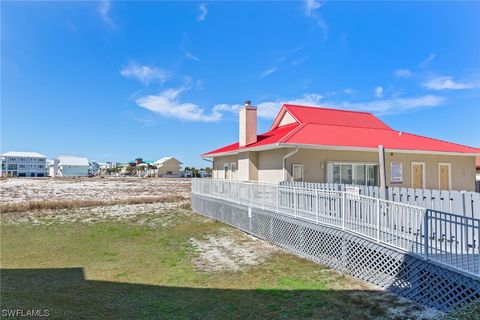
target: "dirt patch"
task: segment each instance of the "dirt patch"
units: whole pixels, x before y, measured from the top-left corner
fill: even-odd
[[[419,320],[436,319],[444,314],[443,313],[433,308],[427,308],[408,299],[385,292],[381,294],[370,294],[363,292],[358,292],[351,295],[352,299],[357,301],[360,306],[364,302],[370,304],[373,302],[377,309],[387,311],[381,316],[377,316],[373,315],[369,318],[378,320],[387,319],[415,319]]]
[[[230,271],[238,271],[247,266],[257,265],[262,263],[271,255],[276,252],[280,251],[280,249],[261,240],[242,234],[236,237],[229,235],[210,235],[202,239],[197,239],[191,238],[190,241],[196,250],[197,256],[192,259],[192,262],[195,266],[197,270],[207,272]]]
[[[188,198],[190,197],[191,179],[171,178],[116,178],[115,177],[102,179],[96,178],[65,178],[61,179],[47,178],[13,178],[0,180],[0,204],[13,206],[15,204],[23,205],[36,202],[40,203],[45,201],[54,202],[71,201],[86,202],[113,202],[126,199],[140,198],[144,198],[166,197],[170,196]]]

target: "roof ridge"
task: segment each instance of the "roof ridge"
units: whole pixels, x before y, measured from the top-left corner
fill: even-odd
[[[342,127],[358,128],[371,129],[381,130],[394,131],[399,131],[387,126],[387,128],[373,127],[362,126],[350,125],[332,124],[316,123],[312,122],[309,122],[304,124],[321,125],[327,126]]]
[[[305,105],[291,104],[285,103],[287,104],[283,104],[283,106],[301,107],[305,108],[309,108],[326,110],[330,110],[343,112],[352,113],[358,113],[374,115],[371,112],[363,111],[350,110],[333,108],[326,107],[312,106]]]
[[[301,123],[294,129],[285,134],[278,142],[278,143],[282,143],[285,142],[293,136],[299,131],[307,125],[309,123]],[[286,137],[289,136],[288,138]]]

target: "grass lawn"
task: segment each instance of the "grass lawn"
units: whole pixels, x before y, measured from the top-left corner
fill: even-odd
[[[256,262],[242,264],[251,252],[248,246],[237,261],[239,268],[212,271],[202,268],[201,259],[208,259],[202,264],[209,265],[208,252],[201,253],[194,243],[227,236],[240,247],[245,243],[261,243],[234,229],[194,214],[189,209],[174,208],[161,214],[170,216],[167,224],[146,224],[150,216],[138,216],[139,221],[107,221],[91,223],[72,222],[68,223],[1,223],[1,309],[48,309],[52,318],[91,319],[263,319],[267,318],[290,319],[314,318],[319,319],[393,319],[418,318],[419,307],[413,304],[371,289],[361,282],[280,250],[272,249]]]

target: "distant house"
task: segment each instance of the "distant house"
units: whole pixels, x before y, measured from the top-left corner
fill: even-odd
[[[29,177],[44,177],[46,173],[46,158],[44,155],[34,152],[24,152],[10,151],[0,155],[1,172],[0,176]]]
[[[173,157],[164,157],[154,162],[154,164],[157,168],[157,176],[160,177],[168,176],[173,177],[178,177],[180,174],[180,165],[183,163]]]
[[[66,177],[79,176],[88,176],[89,172],[90,165],[88,159],[84,157],[66,156],[60,156],[56,158],[59,162],[58,167],[58,176]]]
[[[480,155],[480,149],[399,131],[392,128],[371,113],[285,104],[281,108],[269,131],[257,136],[257,109],[248,102],[239,113],[239,141],[204,154],[203,158],[213,158],[213,177],[222,179],[247,180],[275,183],[282,181],[324,182],[373,186],[380,184],[380,159],[384,157],[386,185],[399,187],[473,191],[475,187],[475,157]]]
[[[100,169],[100,164],[94,161],[90,161],[92,162],[89,162],[89,175],[93,175],[94,176],[98,174]]]

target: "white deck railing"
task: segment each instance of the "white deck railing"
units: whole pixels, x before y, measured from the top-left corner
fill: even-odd
[[[192,193],[272,211],[311,222],[335,227],[367,237],[402,250],[423,256],[427,259],[433,260],[476,276],[480,275],[480,257],[479,253],[480,237],[480,219],[471,218],[432,210],[407,204],[395,202],[344,191],[331,191],[248,181],[244,182],[203,178],[205,179],[192,179]]]

